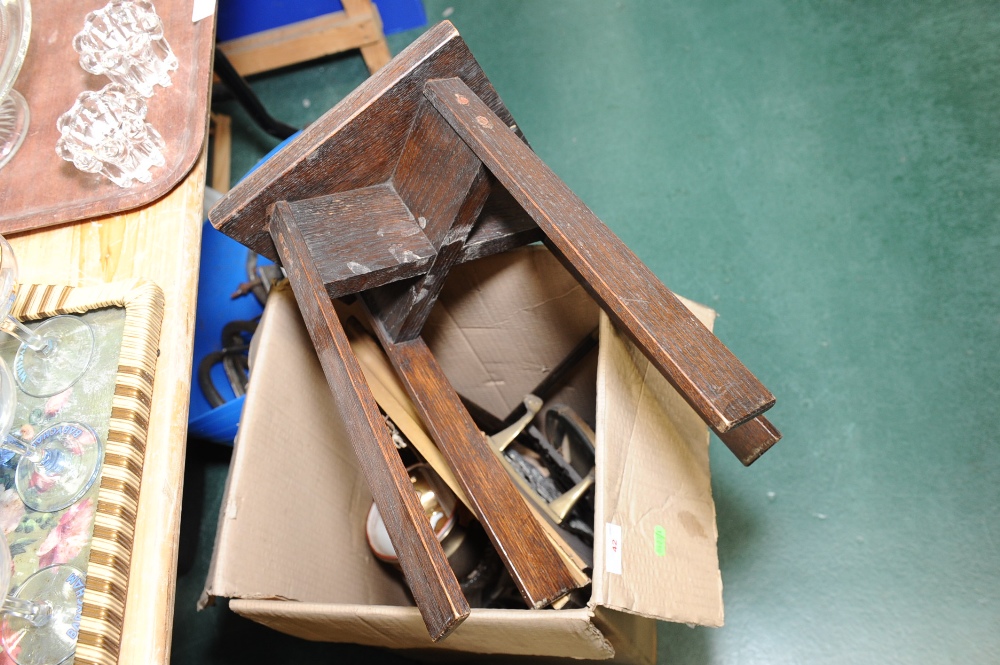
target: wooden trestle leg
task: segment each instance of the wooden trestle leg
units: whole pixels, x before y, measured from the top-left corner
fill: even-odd
[[[749,464],[780,437],[775,428],[758,416],[774,404],[774,397],[725,346],[674,296],[619,238],[610,231],[548,166],[459,78],[428,80],[423,93],[498,181],[528,213],[545,234],[547,244],[611,317],[638,345],[657,369],[671,382],[713,430],[720,434],[743,462]],[[725,434],[747,423],[751,426],[739,437]]]
[[[435,641],[446,637],[469,615],[470,608],[443,550],[431,528],[373,396],[370,391],[330,299],[316,274],[303,243],[288,214],[282,214],[283,203],[278,203],[272,219],[271,232],[320,361],[369,487],[382,517],[410,589],[431,637]]]
[[[490,191],[489,177],[480,161],[433,108],[425,101],[417,114],[392,179],[392,185],[437,253],[426,273],[415,279],[364,292],[380,340],[422,419],[452,469],[479,520],[529,607],[543,608],[581,584],[545,534],[523,498],[419,335],[449,269],[457,262],[473,224],[478,217]]]

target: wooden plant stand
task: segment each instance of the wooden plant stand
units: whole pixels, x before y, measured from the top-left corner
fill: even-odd
[[[219,47],[230,60],[240,75],[247,76],[353,49],[359,49],[370,73],[375,72],[391,60],[391,56],[383,31],[381,19],[371,0],[342,0],[343,10],[219,43]]]
[[[217,191],[224,194],[229,191],[231,182],[231,152],[232,140],[231,117],[224,114],[210,113],[209,134],[212,140],[210,148],[211,175],[209,185]]]
[[[240,184],[213,209],[209,219],[223,232],[251,248],[282,263],[406,577],[432,638],[446,637],[468,615],[469,607],[420,507],[331,299],[359,295],[398,377],[529,607],[546,607],[582,583],[532,513],[420,336],[422,329],[451,267],[541,239],[743,463],[749,464],[781,437],[761,414],[773,405],[774,397],[526,145],[511,116],[453,26],[446,22],[434,27]]]

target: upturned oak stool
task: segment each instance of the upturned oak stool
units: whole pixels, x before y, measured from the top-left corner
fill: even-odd
[[[222,232],[283,265],[352,440],[367,481],[399,557],[401,566],[432,639],[444,638],[469,614],[469,606],[427,521],[333,305],[333,299],[356,294],[367,308],[375,331],[430,434],[452,468],[475,513],[529,607],[542,608],[588,582],[537,520],[419,335],[451,267],[541,239],[743,463],[750,464],[781,437],[761,414],[774,404],[774,397],[530,149],[501,100],[451,23],[436,25],[229,193],[210,213],[211,222]]]

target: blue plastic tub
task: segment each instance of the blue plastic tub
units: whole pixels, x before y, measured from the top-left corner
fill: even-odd
[[[216,230],[207,220],[203,225],[201,257],[196,315],[188,431],[190,436],[218,443],[232,444],[235,437],[244,401],[243,397],[236,397],[230,388],[221,364],[214,365],[211,372],[213,383],[226,401],[223,405],[213,408],[203,393],[198,380],[198,370],[201,360],[210,353],[220,350],[222,329],[229,321],[254,319],[262,315],[263,309],[252,293],[232,300],[231,295],[248,279],[246,271],[247,248]],[[253,171],[297,136],[296,134],[278,145],[255,165]],[[264,265],[272,262],[258,256],[258,264]]]
[[[217,10],[217,41],[225,41],[341,10],[343,6],[339,0],[219,0]],[[425,11],[421,0],[374,0],[381,17],[385,34],[391,34],[405,30],[424,26],[427,22]]]

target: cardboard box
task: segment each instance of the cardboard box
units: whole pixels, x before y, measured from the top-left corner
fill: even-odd
[[[367,547],[364,524],[371,499],[291,293],[287,290],[271,296],[255,339],[251,380],[237,439],[203,603],[213,596],[229,596],[232,611],[289,634],[312,640],[344,642],[420,651],[421,656],[444,657],[452,653],[501,654],[649,663],[656,661],[656,619],[718,627],[723,620],[715,511],[710,485],[707,427],[631,343],[617,333],[586,293],[545,248],[535,246],[470,263],[453,271],[424,335],[458,392],[502,417],[600,321],[598,360],[581,369],[558,398],[596,419],[597,467],[594,569],[591,600],[583,610],[476,610],[447,640],[433,644],[400,576],[376,560]],[[713,311],[692,303],[688,307],[710,327]]]

